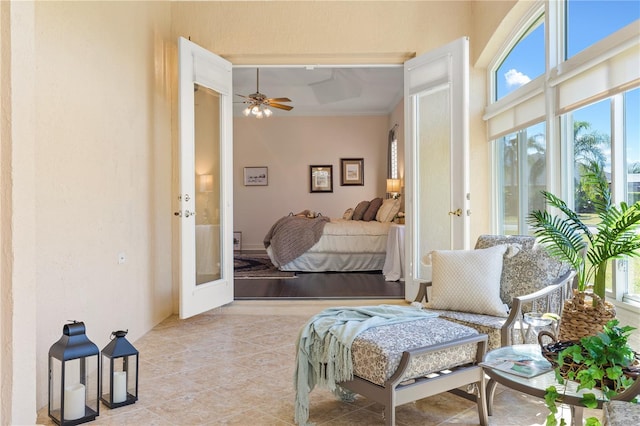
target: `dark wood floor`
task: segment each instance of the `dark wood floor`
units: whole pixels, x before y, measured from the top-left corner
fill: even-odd
[[[331,299],[335,298],[344,299],[360,298],[365,299],[404,299],[404,282],[386,282],[381,272],[361,273],[333,273],[296,273],[296,278],[286,279],[234,279],[234,296],[236,300],[279,299]]]

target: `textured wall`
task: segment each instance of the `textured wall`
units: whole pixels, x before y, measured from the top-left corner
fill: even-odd
[[[3,247],[2,291],[1,414],[7,413],[7,394],[26,417],[3,418],[2,423],[29,423],[34,415],[29,408],[33,403],[33,376],[23,375],[20,384],[5,379],[21,371],[36,371],[37,407],[46,405],[46,354],[50,345],[58,338],[67,319],[85,320],[90,338],[102,348],[115,328],[129,328],[132,341],[172,312],[171,243],[172,152],[175,148],[175,116],[172,101],[176,39],[179,34],[238,63],[397,63],[414,53],[420,54],[465,35],[471,35],[471,52],[485,52],[484,47],[475,45],[474,31],[488,41],[500,17],[485,25],[471,16],[473,2],[393,2],[285,2],[33,2],[2,2],[0,41],[2,45],[2,92],[4,109],[8,89],[18,92],[9,116],[3,111],[2,144],[2,214],[0,231]],[[472,162],[472,192],[482,199],[488,200],[487,161]],[[472,86],[472,110],[479,114],[485,94],[482,70],[476,70]],[[483,123],[472,117],[472,150],[487,155]],[[503,15],[509,7],[499,2],[482,2],[482,13],[489,17],[494,9]],[[473,233],[487,230],[488,210],[472,218]],[[116,263],[119,252],[127,253],[125,264]],[[389,121],[379,125],[386,133]],[[347,208],[336,202],[335,211]],[[381,189],[372,187],[369,196]]]
[[[172,312],[171,259],[171,213],[170,209],[171,155],[170,65],[167,54],[170,49],[170,8],[166,2],[36,2],[35,71],[36,115],[33,127],[35,134],[35,228],[36,237],[34,267],[37,283],[37,348],[38,406],[46,405],[48,347],[58,339],[67,320],[85,321],[88,337],[101,348],[105,346],[113,330],[129,329],[129,338],[134,341]],[[118,264],[118,253],[125,253],[126,263]]]

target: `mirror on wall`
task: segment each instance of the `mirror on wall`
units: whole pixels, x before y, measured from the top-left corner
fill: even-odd
[[[194,153],[196,228],[196,285],[216,280],[221,278],[221,261],[220,214],[221,208],[220,125],[220,94],[213,90],[195,83],[194,88],[194,119],[195,135]]]

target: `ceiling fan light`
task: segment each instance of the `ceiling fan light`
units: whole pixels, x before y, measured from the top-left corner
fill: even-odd
[[[256,115],[260,112],[260,108],[256,105],[254,105],[251,109],[251,113],[255,115]]]
[[[249,116],[251,112],[251,108],[249,106],[247,107],[243,110],[243,115],[245,116]]]
[[[264,108],[264,114],[266,117],[270,117],[272,115],[272,111],[268,108]]]
[[[255,114],[257,119],[262,119],[264,115],[262,111],[260,110]]]

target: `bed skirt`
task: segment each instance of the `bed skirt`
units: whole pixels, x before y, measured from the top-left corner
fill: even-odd
[[[336,272],[381,271],[385,263],[386,253],[337,253],[307,252],[290,262],[278,268],[283,271],[316,272]],[[269,253],[271,247],[269,247],[266,252]]]

